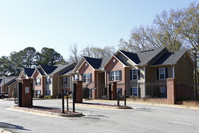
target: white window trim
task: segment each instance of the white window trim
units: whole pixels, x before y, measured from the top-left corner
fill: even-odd
[[[160,80],[164,80],[166,79],[166,75],[165,68],[159,68],[159,79]],[[161,78],[161,76],[160,75],[163,74],[163,73],[160,73],[161,70],[164,70],[164,74],[164,78],[162,79]]]
[[[110,74],[111,74],[111,72],[113,72],[113,80],[112,79],[110,81],[120,81],[121,75],[120,75],[120,70],[110,71]],[[118,80],[116,80],[117,79],[116,77],[119,76],[119,79]],[[118,72],[118,75],[116,75],[116,72]],[[111,75],[110,75],[111,76]],[[110,78],[111,78],[111,77]]]
[[[138,69],[132,69],[132,81],[133,80],[138,80],[138,73]],[[136,71],[137,73],[137,74],[133,74],[133,71]],[[135,79],[133,77],[135,75],[136,75],[137,78]]]
[[[92,74],[90,73],[83,74],[83,82],[93,82],[91,80],[92,79]],[[88,78],[88,75],[90,75],[90,77]],[[85,75],[85,78],[84,78],[84,75]],[[85,81],[84,80],[85,79]],[[88,80],[89,79],[89,80]]]

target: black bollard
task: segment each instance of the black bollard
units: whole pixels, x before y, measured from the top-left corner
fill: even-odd
[[[111,84],[109,84],[109,100],[113,99],[111,97]]]
[[[74,83],[73,86],[73,112],[75,112],[75,108],[76,96],[76,83]]]
[[[126,107],[126,90],[124,90],[124,104]]]
[[[62,113],[66,112],[64,110],[64,90],[62,90]]]
[[[67,107],[67,111],[69,111],[68,99],[68,95],[69,95],[67,92],[66,97]]]
[[[119,90],[117,90],[117,106],[120,106],[119,99]]]

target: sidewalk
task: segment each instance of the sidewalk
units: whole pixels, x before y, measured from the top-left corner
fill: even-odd
[[[128,104],[142,104],[147,105],[162,106],[167,107],[180,108],[191,109],[195,110],[199,110],[199,107],[195,106],[188,106],[176,104],[165,104],[155,103],[147,102],[133,101],[128,101],[127,99],[126,103],[128,107]],[[85,99],[84,102],[89,101],[91,101],[103,103],[108,102],[115,103],[116,105],[117,101],[115,100],[111,100],[97,99],[91,99],[93,100],[89,99]],[[124,101],[121,101],[119,102],[123,104]]]

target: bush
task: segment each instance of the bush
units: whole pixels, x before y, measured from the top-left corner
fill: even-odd
[[[130,98],[138,99],[137,98],[139,97],[137,96],[131,95]]]
[[[50,99],[54,97],[46,95],[45,97],[44,95],[44,99]]]
[[[44,95],[40,95],[39,98],[44,98]]]

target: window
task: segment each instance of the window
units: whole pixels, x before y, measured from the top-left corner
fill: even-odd
[[[36,92],[36,97],[39,97],[41,94],[41,90],[36,90],[35,94]]]
[[[51,82],[50,78],[46,78],[46,84],[50,84]]]
[[[160,89],[161,97],[166,98],[167,96],[167,87],[166,86],[162,86],[158,89]]]
[[[39,78],[35,79],[35,85],[41,85],[41,80],[42,79]]]
[[[137,96],[138,96],[138,91],[137,87],[134,87],[130,89],[130,95]]]
[[[62,84],[65,85],[67,84],[67,79],[68,78],[64,77],[62,79]]]
[[[135,68],[133,71],[132,69],[133,80],[137,80],[138,78],[138,72]]]
[[[90,73],[86,73],[88,74],[83,74],[83,82],[92,82],[92,74]]]
[[[50,90],[48,88],[46,91],[46,95],[50,95]]]
[[[79,75],[74,75],[73,77],[75,81],[79,81]]]
[[[131,69],[130,72],[130,80],[136,80],[140,79],[140,69]]]
[[[165,68],[159,68],[159,79],[165,79]]]
[[[117,81],[121,80],[121,70],[119,71],[110,71],[109,76],[109,81]]]

